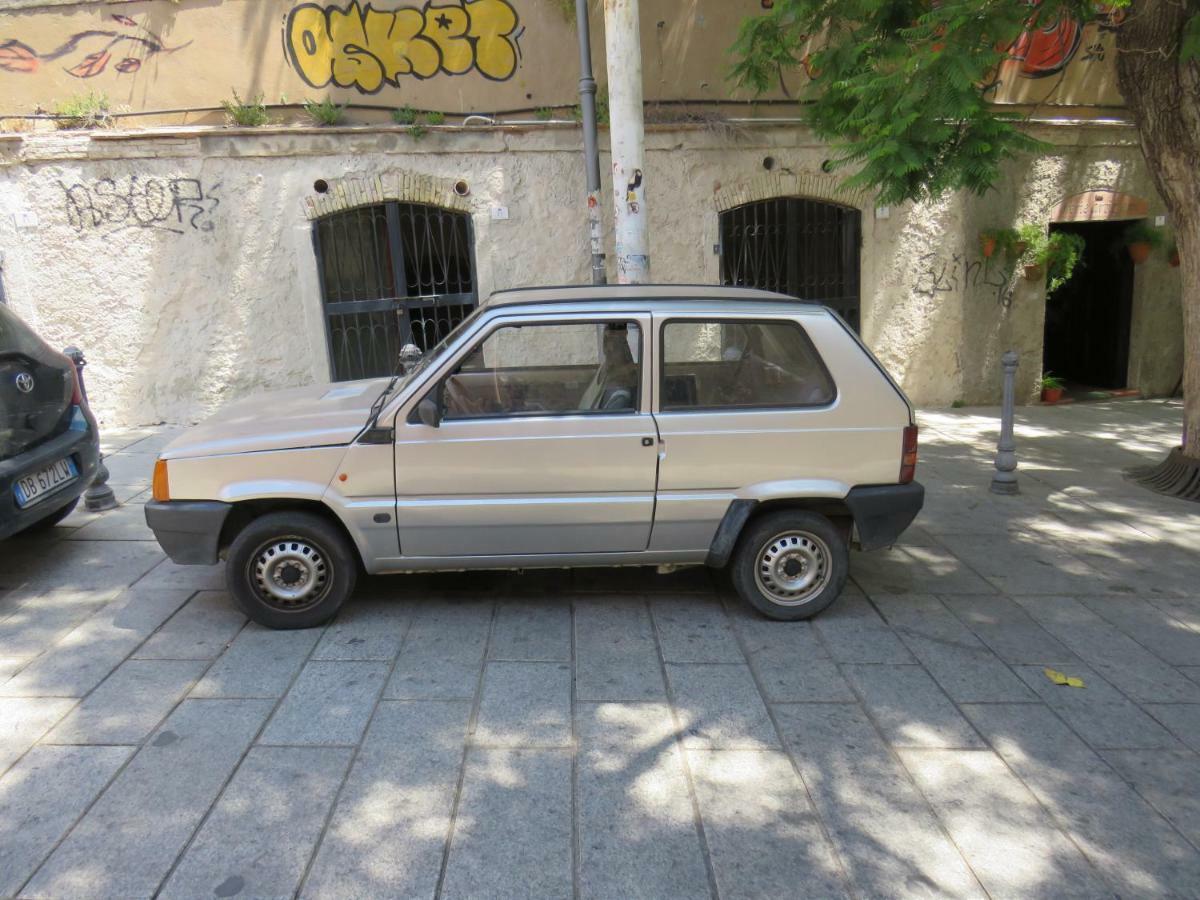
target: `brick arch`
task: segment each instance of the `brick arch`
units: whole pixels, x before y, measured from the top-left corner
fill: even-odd
[[[715,209],[720,212],[752,202],[782,197],[798,197],[829,202],[865,210],[869,204],[870,194],[866,189],[846,189],[839,177],[823,173],[802,171],[795,173],[766,173],[732,185],[718,188],[714,194]]]
[[[1140,197],[1108,188],[1093,188],[1065,196],[1048,210],[1048,220],[1053,223],[1131,220],[1145,218],[1150,214],[1150,202]]]
[[[314,220],[330,214],[358,207],[393,201],[426,204],[470,213],[471,207],[469,201],[455,191],[455,180],[400,170],[376,176],[359,177],[355,176],[327,180],[328,188],[324,193],[311,192],[302,199],[306,219]]]

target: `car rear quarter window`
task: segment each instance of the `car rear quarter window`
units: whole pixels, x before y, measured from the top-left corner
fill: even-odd
[[[691,319],[665,322],[662,332],[663,360],[661,402],[662,411],[697,411],[819,407],[830,404],[837,394],[833,380],[808,335],[798,323],[785,320]]]

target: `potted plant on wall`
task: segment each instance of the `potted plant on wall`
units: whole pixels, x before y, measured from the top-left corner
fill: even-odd
[[[1016,231],[1011,228],[984,229],[979,233],[979,237],[981,254],[986,258],[991,258],[999,250],[1005,253],[1010,260],[1014,260],[1022,254],[1024,248],[1018,246],[1018,236]]]
[[[1011,246],[1012,258],[1023,264],[1024,276],[1028,281],[1037,281],[1044,276],[1046,261],[1046,252],[1050,238],[1044,227],[1030,223],[1020,226],[1017,230]]]
[[[1081,236],[1064,232],[1047,233],[1043,227],[1033,224],[1027,224],[1018,229],[1015,248],[1023,246],[1024,250],[1019,258],[1023,261],[1025,278],[1034,282],[1048,275],[1047,291],[1051,293],[1069,280],[1080,263],[1086,243]]]
[[[1042,402],[1052,404],[1060,402],[1063,396],[1065,385],[1063,380],[1047,370],[1040,379],[1041,398]]]
[[[1123,237],[1130,257],[1135,264],[1144,263],[1149,257],[1153,249],[1160,247],[1164,244],[1164,237],[1162,229],[1152,227],[1144,221],[1137,221],[1125,229]]]

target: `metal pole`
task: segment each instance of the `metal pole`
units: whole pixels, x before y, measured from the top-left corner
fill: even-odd
[[[95,476],[83,495],[84,505],[87,510],[100,511],[115,508],[119,505],[111,487],[107,484],[109,473],[103,461],[103,454],[100,454]],[[87,396],[82,369],[87,363],[82,351],[73,346],[66,348],[63,352],[75,365],[81,396],[84,402],[87,403]]]
[[[650,261],[646,222],[642,66],[640,44],[638,0],[604,0],[606,50],[610,116],[610,131],[615,219],[615,246],[619,284],[647,283],[650,279]]]
[[[991,493],[1014,495],[1020,493],[1015,471],[1017,467],[1016,448],[1013,434],[1015,393],[1014,388],[1015,375],[1018,367],[1018,354],[1010,349],[1002,356],[1003,380],[1003,393],[1001,413],[1001,426],[995,462],[996,472],[990,486]]]
[[[587,192],[587,210],[591,256],[592,284],[602,285],[607,283],[600,202],[601,181],[600,176],[596,110],[596,83],[593,76],[590,41],[590,31],[587,0],[576,0],[576,13],[581,75],[579,81],[580,107],[583,131]]]

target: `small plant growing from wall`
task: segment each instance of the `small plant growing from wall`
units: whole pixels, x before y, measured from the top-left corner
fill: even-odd
[[[431,111],[425,116],[426,123],[432,126],[439,126],[445,124],[445,114],[440,111]]]
[[[256,97],[243,100],[235,89],[232,98],[222,101],[222,106],[226,112],[227,120],[232,124],[243,127],[259,127],[270,122],[270,117],[264,101],[264,97],[261,93]]]
[[[329,97],[317,102],[309,98],[304,101],[304,110],[308,117],[317,125],[332,126],[339,124],[343,118],[346,106],[334,103]]]
[[[412,107],[406,106],[393,110],[391,115],[394,122],[399,125],[412,125],[416,122],[418,114]]]
[[[110,127],[114,122],[110,102],[104,93],[90,91],[86,94],[76,96],[55,105],[54,114],[59,117],[56,121],[56,126],[61,129],[70,129]]]
[[[1135,264],[1141,264],[1147,260],[1154,249],[1162,247],[1165,242],[1165,236],[1162,229],[1152,227],[1144,221],[1137,221],[1125,229],[1123,236],[1130,257]]]
[[[423,125],[414,123],[408,127],[407,132],[414,140],[419,141],[428,133],[426,128]]]
[[[602,85],[598,87],[595,97],[596,112],[597,125],[607,125],[609,122],[609,103],[608,90],[606,85]],[[582,121],[582,108],[577,104],[573,109],[573,117],[576,122]]]
[[[548,121],[554,118],[554,110],[549,107],[540,107],[534,111],[535,118],[540,121]]]

